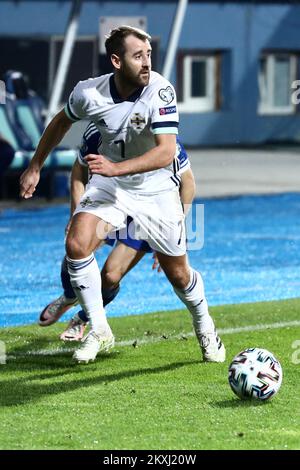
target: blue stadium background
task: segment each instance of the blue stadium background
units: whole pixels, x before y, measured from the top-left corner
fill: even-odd
[[[299,267],[300,263],[300,194],[284,194],[269,196],[248,196],[225,199],[213,199],[201,201],[205,208],[205,237],[203,250],[190,251],[189,255],[192,265],[201,271],[204,277],[207,297],[210,305],[271,300],[299,297],[300,285]],[[64,227],[68,219],[68,206],[58,206],[29,210],[7,209],[0,214],[0,270],[1,282],[0,305],[0,325],[5,326],[35,322],[42,308],[61,293],[60,278],[60,263],[64,253]],[[146,255],[139,265],[124,279],[119,297],[107,308],[107,316],[120,316],[181,308],[182,305],[173,292],[163,273],[151,272],[151,255]],[[109,252],[109,247],[104,247],[97,256],[100,266]]]
[[[187,147],[224,147],[259,145],[270,143],[299,145],[300,121],[299,104],[289,112],[259,113],[258,108],[260,97],[259,77],[263,54],[293,57],[295,68],[293,77],[300,78],[300,1],[212,1],[192,1],[188,3],[170,79],[177,88],[179,97],[182,86],[182,58],[186,55],[216,56],[218,97],[213,109],[204,111],[180,112],[180,137]],[[299,222],[300,196],[296,192],[269,196],[243,196],[234,198],[205,200],[205,244],[203,250],[190,252],[191,264],[203,273],[209,305],[299,297]],[[61,292],[59,277],[60,264],[64,251],[64,229],[68,216],[67,202],[63,205],[27,209],[25,204],[11,209],[0,205],[0,271],[1,284],[0,303],[0,325],[15,325],[35,321],[41,309]],[[71,0],[5,0],[0,2],[0,76],[9,69],[19,70],[28,76],[30,85],[48,103],[62,40],[65,33],[72,4]],[[154,40],[154,60],[156,69],[161,72],[166,57],[172,27],[178,2],[174,0],[151,1],[121,0],[104,1],[86,0],[82,4],[77,38],[79,42],[89,40],[95,46],[93,71],[100,73],[105,65],[99,51],[99,30],[101,18],[117,16],[145,17],[147,21],[147,28]],[[108,307],[108,315],[125,315],[180,308],[180,304],[163,275],[151,271],[151,260],[148,255],[124,281],[122,290],[116,302]],[[67,175],[71,166],[62,169],[59,158],[50,158],[50,166],[40,186],[40,195],[47,196],[47,188],[54,184],[52,195],[63,196],[67,194]],[[18,175],[26,166],[22,163],[1,179],[1,193],[17,195]],[[64,91],[65,97],[79,78],[86,78],[74,57]],[[67,140],[74,149],[78,145],[86,122],[81,128],[77,123]],[[109,250],[106,246],[98,256],[101,265]],[[291,93],[291,83],[285,83],[287,93]],[[80,58],[84,58],[86,49],[82,49]],[[138,302],[131,302],[132,297],[138,298]],[[0,103],[0,112],[5,105]],[[243,182],[248,177],[245,171]]]
[[[294,54],[298,57],[300,50],[300,6],[298,1],[245,1],[241,0],[221,1],[192,1],[188,4],[179,41],[175,62],[170,79],[176,87],[180,88],[179,57],[185,51],[207,54],[217,52],[221,54],[220,102],[215,110],[207,112],[189,114],[182,112],[180,131],[184,145],[194,146],[259,144],[269,141],[300,141],[300,114],[276,115],[261,115],[256,111],[259,95],[258,78],[260,57],[265,51],[270,52]],[[0,68],[0,75],[9,67],[17,65],[10,62],[9,57],[4,60],[4,53],[8,38],[20,39],[21,55],[26,56],[26,40],[33,38],[46,40],[58,35],[64,35],[71,6],[71,0],[25,1],[6,0],[0,2],[0,46],[2,50]],[[93,36],[98,39],[100,17],[115,16],[146,16],[149,31],[158,42],[156,66],[158,71],[162,70],[172,26],[178,2],[174,0],[149,1],[125,0],[100,1],[86,0],[82,5],[79,26],[78,37]],[[31,84],[42,80],[42,73],[50,74],[49,64],[42,55],[32,58],[34,65],[31,75]],[[298,75],[299,77],[299,61],[297,60]],[[24,61],[23,69],[29,65]],[[45,82],[49,85],[46,77]]]

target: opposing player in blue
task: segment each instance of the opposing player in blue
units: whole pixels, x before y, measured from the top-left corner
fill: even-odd
[[[103,303],[104,307],[114,299],[120,290],[120,281],[146,254],[153,252],[146,241],[133,239],[128,232],[129,224],[133,222],[131,218],[124,230],[117,232],[115,237],[106,239],[106,243],[114,247],[106,261],[101,272]],[[84,191],[84,186],[88,179],[88,166],[84,158],[89,154],[97,154],[101,144],[101,137],[100,133],[93,123],[90,123],[84,133],[78,154],[78,158],[73,166],[71,178],[71,208],[69,226],[73,213]],[[70,282],[70,278],[67,268],[66,260],[64,257],[61,268],[61,280],[64,293],[48,305],[42,312],[39,319],[39,326],[49,326],[53,324],[67,311],[77,303],[77,298]],[[195,195],[195,181],[187,154],[181,142],[177,138],[178,155],[173,164],[177,166],[176,180],[179,184],[181,201],[186,215]],[[82,309],[72,317],[67,328],[59,337],[65,341],[78,341],[82,339],[88,320],[85,313]],[[154,254],[153,270],[159,265]]]
[[[105,42],[106,51],[114,69],[113,73],[79,82],[71,93],[66,107],[54,117],[44,132],[28,168],[20,178],[21,196],[27,198],[32,196],[39,181],[41,168],[48,155],[60,142],[73,123],[83,119],[93,121],[101,134],[102,140],[99,154],[89,154],[86,158],[92,176],[72,218],[66,241],[67,263],[72,285],[81,306],[88,316],[91,329],[72,356],[75,361],[87,363],[94,360],[99,352],[113,344],[114,338],[104,310],[101,288],[101,276],[94,252],[109,234],[125,227],[128,216],[133,218],[136,231],[135,237],[146,240],[157,255],[160,265],[173,287],[174,291],[191,313],[195,331],[205,362],[225,362],[225,348],[216,331],[213,320],[209,313],[201,274],[190,266],[186,253],[185,218],[180,199],[174,166],[179,120],[175,90],[171,83],[159,74],[151,70],[151,37],[145,32],[129,26],[122,26],[111,31]]]

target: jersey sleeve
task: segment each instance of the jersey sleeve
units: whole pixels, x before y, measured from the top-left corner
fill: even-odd
[[[78,156],[77,158],[79,163],[84,166],[88,166],[85,160],[86,155],[91,154],[98,154],[99,151],[98,148],[101,143],[101,134],[92,122],[88,126],[83,135],[82,139],[81,144],[78,151]]]
[[[87,101],[85,96],[83,82],[79,82],[74,88],[70,95],[67,103],[64,109],[66,114],[71,121],[76,122],[87,117]]]
[[[172,85],[168,81],[164,81],[160,83],[161,87],[157,86],[154,92],[152,104],[151,127],[153,134],[178,134],[178,129],[179,119],[177,107],[176,93]]]
[[[178,151],[177,158],[179,162],[178,174],[180,175],[184,173],[186,171],[191,168],[190,162],[186,151],[183,145],[177,137],[177,149]]]
[[[87,166],[88,166],[85,160],[84,159],[86,155],[88,155],[89,152],[87,150],[87,144],[85,139],[83,135],[81,142],[78,152],[77,159],[80,164],[81,165],[86,167]]]

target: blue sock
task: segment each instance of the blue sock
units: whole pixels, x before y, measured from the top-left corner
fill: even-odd
[[[77,315],[79,316],[80,320],[81,320],[86,323],[89,321],[89,320],[85,312],[83,311],[85,310],[80,310]]]
[[[117,287],[113,289],[102,289],[103,302],[103,306],[105,306],[109,304],[117,295],[120,289],[120,286]],[[84,310],[82,310],[78,312],[79,319],[80,318],[83,322],[87,323],[89,320]]]
[[[103,305],[104,307],[107,305],[116,297],[120,290],[120,286],[119,285],[115,288],[111,289],[104,289],[102,288]]]
[[[72,286],[70,280],[70,276],[68,272],[66,257],[64,257],[61,266],[61,282],[63,287],[65,298],[66,296],[69,300],[70,299],[76,298],[76,294],[75,294]]]

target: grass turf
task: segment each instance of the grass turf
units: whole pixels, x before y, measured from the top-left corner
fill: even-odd
[[[99,356],[95,362],[87,365],[75,365],[71,359],[73,343],[61,344],[57,338],[63,327],[61,323],[48,328],[41,328],[35,325],[1,330],[1,340],[5,342],[8,356],[6,364],[0,365],[1,376],[0,409],[0,449],[157,449],[161,450],[242,449],[300,449],[300,364],[294,364],[300,356],[293,347],[293,343],[300,338],[300,326],[288,326],[249,331],[233,330],[240,327],[299,321],[300,299],[286,301],[233,305],[212,308],[211,312],[219,329],[233,328],[221,335],[227,350],[227,359],[225,364],[203,364],[195,336],[190,335],[192,328],[189,314],[185,311],[165,312],[139,316],[112,318],[110,322],[116,336],[117,346],[110,354]],[[284,374],[283,384],[277,396],[268,403],[241,402],[232,392],[227,381],[227,368],[232,357],[246,347],[260,347],[271,350],[281,362]]]

